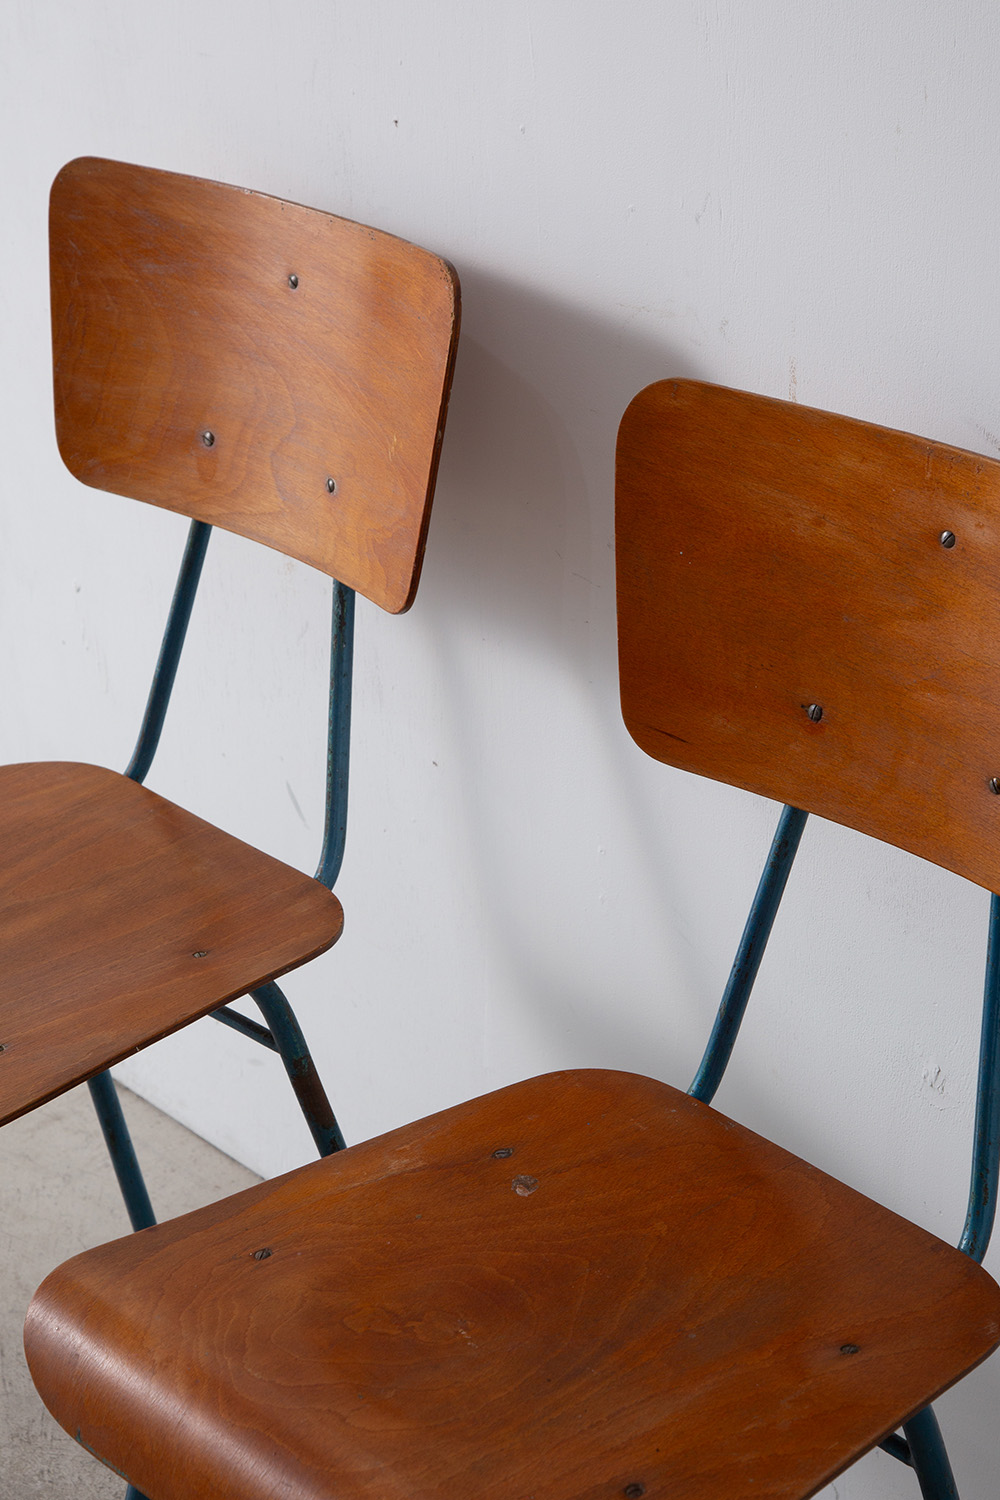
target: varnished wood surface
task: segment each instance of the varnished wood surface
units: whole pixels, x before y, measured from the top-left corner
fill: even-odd
[[[87,765],[44,763],[0,768],[0,1037],[0,1125],[134,1051],[331,946],[344,921],[339,901],[320,883],[233,838],[113,771]]]
[[[987,457],[794,404],[674,379],[649,387],[634,399],[620,426],[617,468],[617,540],[621,691],[625,723],[640,746],[661,761],[738,785],[857,828],[954,870],[992,890],[1000,889],[1000,798],[989,785],[1000,773],[1000,464]],[[807,716],[811,704],[823,709],[818,723]],[[941,546],[945,530],[956,536],[953,548]]]
[[[52,185],[50,224],[56,423],[60,451],[71,472],[88,484],[156,504],[246,535],[314,565],[396,613],[410,604],[420,570],[458,329],[458,279],[446,261],[390,235],[325,213],[239,188],[105,160],[83,158],[66,165]]]
[[[617,1500],[644,1492],[648,1500],[802,1500],[978,1361],[1000,1341],[1000,1288],[957,1251],[665,1084],[622,1074],[582,1071],[533,1080],[458,1107],[164,1225],[75,1258],[45,1281],[29,1312],[25,1347],[43,1398],[68,1431],[158,1500],[438,1500],[468,1494],[483,1500]]]

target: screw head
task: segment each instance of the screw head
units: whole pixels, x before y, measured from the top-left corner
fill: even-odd
[[[645,1486],[640,1483],[630,1483],[624,1488],[623,1493],[626,1500],[640,1500],[645,1494]]]
[[[336,481],[333,477],[327,477],[326,482],[326,489],[330,494],[334,494],[337,488]]]
[[[215,434],[210,430],[204,430],[201,435],[201,439],[204,445],[209,448],[215,445]]]
[[[192,952],[191,956],[196,959],[200,959],[208,956],[208,950],[196,950]]]
[[[514,1153],[514,1148],[509,1146],[498,1148],[492,1152],[493,1159],[505,1159],[511,1157]]]
[[[297,289],[299,283],[299,279],[297,275],[293,273],[288,276],[288,284],[291,289]]]
[[[853,1355],[859,1353],[859,1346],[852,1343],[846,1343],[840,1346],[840,1353],[843,1355]]]
[[[4,1053],[7,1049],[7,1044],[0,1043],[0,1054]]]
[[[996,795],[1000,795],[1000,777],[992,777],[988,783],[990,791]]]
[[[819,722],[823,717],[823,708],[818,704],[811,704],[806,707],[806,712],[809,719],[813,722]]]
[[[532,1176],[528,1175],[519,1175],[512,1180],[512,1189],[518,1196],[528,1196],[535,1192],[539,1185],[538,1180]]]
[[[943,548],[950,549],[956,545],[956,536],[951,530],[945,530],[940,534],[939,541]]]
[[[252,1258],[256,1261],[261,1261],[272,1256],[272,1250],[267,1247],[263,1247],[252,1252]]]

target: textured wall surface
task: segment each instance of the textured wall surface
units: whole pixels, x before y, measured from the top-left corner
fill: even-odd
[[[288,983],[350,1139],[359,1139],[488,1088],[556,1066],[595,1064],[647,1071],[683,1086],[695,1069],[776,816],[774,807],[645,761],[619,723],[614,662],[612,464],[616,424],[630,396],[651,379],[680,373],[797,399],[995,454],[1000,448],[997,275],[1000,16],[988,0],[847,0],[835,7],[788,0],[505,0],[489,5],[457,0],[172,0],[8,0],[0,13],[0,161],[6,210],[1,252],[0,753],[6,760],[52,757],[126,763],[185,531],[178,518],[82,489],[61,469],[50,428],[45,223],[47,185],[65,160],[89,152],[236,182],[376,224],[448,256],[464,282],[464,333],[422,588],[412,613],[396,620],[360,605],[353,798],[341,894],[348,921],[339,947]],[[720,1107],[950,1239],[964,1212],[987,897],[978,889],[832,825],[811,823]],[[291,861],[311,868],[320,835],[328,587],[307,569],[220,533],[215,537],[152,786]],[[260,1172],[272,1173],[307,1157],[310,1145],[270,1058],[208,1021],[121,1069],[130,1085]],[[997,1493],[996,1362],[940,1404],[964,1500]],[[827,1493],[858,1500],[913,1495],[912,1480],[890,1459],[875,1454]]]

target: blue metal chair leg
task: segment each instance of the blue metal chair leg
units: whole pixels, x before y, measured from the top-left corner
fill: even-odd
[[[131,1485],[129,1485],[126,1491],[125,1500],[146,1500],[145,1496]]]
[[[321,1156],[326,1156],[345,1148],[346,1144],[296,1018],[286,998],[276,984],[271,982],[252,992],[252,996],[271,1032],[302,1111]]]
[[[110,1072],[103,1072],[88,1080],[88,1086],[123,1197],[133,1230],[139,1230],[155,1224],[156,1220],[127,1126]]]
[[[912,1464],[918,1480],[923,1500],[959,1500],[959,1496],[938,1422],[932,1407],[928,1406],[904,1425],[903,1429],[910,1452]]]

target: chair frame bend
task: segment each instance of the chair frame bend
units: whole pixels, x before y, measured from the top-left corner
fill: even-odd
[[[324,835],[315,878],[331,890],[339,874],[345,848],[348,798],[355,600],[354,591],[333,580]],[[273,981],[249,993],[263,1016],[264,1025],[226,1005],[211,1013],[212,1017],[279,1055],[320,1156],[343,1149],[345,1141],[295,1014],[279,986]],[[212,530],[208,523],[192,520],[135,749],[124,774],[141,784],[151,768],[166,716]],[[133,1230],[140,1230],[157,1222],[110,1072],[104,1071],[88,1080],[88,1086]]]
[[[711,1103],[725,1074],[808,817],[802,809],[784,805],[702,1060],[687,1093],[705,1103]],[[966,1217],[958,1248],[978,1263],[983,1263],[995,1222],[1000,1156],[1000,896],[991,893],[970,1184]],[[904,1436],[893,1434],[878,1446],[914,1470],[924,1500],[958,1500],[958,1492],[937,1417],[930,1406],[903,1426]]]

